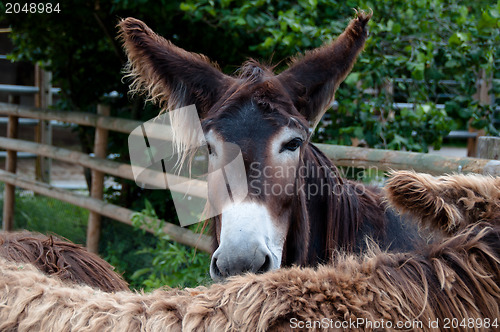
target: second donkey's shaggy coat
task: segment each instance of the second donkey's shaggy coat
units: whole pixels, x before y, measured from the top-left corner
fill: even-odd
[[[478,322],[479,318],[483,325],[474,325],[476,330],[491,330],[483,323],[500,318],[500,221],[496,214],[475,214],[476,209],[487,211],[491,204],[497,207],[497,200],[478,199],[461,207],[463,213],[447,220],[427,218],[426,222],[436,228],[444,229],[446,238],[412,253],[392,254],[373,251],[364,257],[346,256],[338,259],[333,265],[316,268],[290,268],[259,275],[250,274],[232,278],[226,283],[190,290],[156,291],[150,294],[137,294],[126,292],[109,294],[84,286],[69,287],[57,279],[45,276],[31,266],[23,266],[0,259],[0,331],[60,330],[85,331],[203,331],[246,331],[291,330],[291,320],[317,322],[325,318],[334,322],[361,322],[354,327],[361,330],[369,329],[370,322],[417,322],[410,330],[432,330],[431,322],[439,319],[441,329],[444,318]],[[411,173],[401,173],[395,179],[417,189],[424,181],[449,194],[447,203],[461,205],[464,192],[480,198],[476,184],[493,192],[500,190],[494,181],[485,181],[480,177],[468,177],[454,176],[438,179]],[[424,198],[419,190],[399,192],[390,182],[388,188],[391,203],[397,206],[411,200],[415,203],[410,211],[422,215],[436,204],[416,204]],[[457,326],[457,330],[470,330],[475,328]],[[473,213],[481,219],[466,217]],[[457,223],[463,226],[457,230]]]
[[[98,289],[108,292],[129,290],[128,285],[119,274],[115,272],[113,267],[108,263],[95,254],[89,252],[82,246],[50,236],[25,231],[23,232],[0,232],[0,256],[17,263],[29,263],[34,265],[41,271],[49,275],[55,275],[60,279],[67,282],[77,284],[85,284]]]

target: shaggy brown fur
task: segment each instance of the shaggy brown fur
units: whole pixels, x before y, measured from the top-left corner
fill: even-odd
[[[337,321],[351,323],[363,318],[363,323],[354,326],[361,330],[371,330],[366,324],[388,322],[418,322],[407,330],[443,330],[445,319],[457,318],[459,322],[492,322],[500,317],[500,220],[495,216],[485,222],[477,222],[471,218],[461,219],[461,228],[455,233],[450,232],[444,240],[411,253],[395,254],[373,252],[363,257],[348,256],[338,259],[333,266],[324,266],[317,269],[303,268],[290,268],[259,275],[250,274],[231,278],[224,284],[216,284],[207,289],[156,291],[150,294],[136,294],[128,292],[109,294],[84,286],[69,287],[59,280],[41,274],[33,267],[7,262],[0,258],[0,331],[56,330],[61,331],[211,331],[247,331],[290,330],[290,319],[313,322],[318,328],[323,321],[333,325]],[[434,225],[430,217],[425,221],[432,226],[452,230],[457,219],[449,219],[449,224],[444,226],[442,218],[437,218]],[[438,179],[424,176],[427,185],[435,185],[446,179],[450,183],[460,181],[461,175]],[[392,203],[411,198],[411,194],[390,190]],[[413,172],[395,174],[393,181],[406,179],[417,185]],[[483,330],[494,330],[477,324],[475,328],[458,326],[458,331]],[[485,210],[495,207],[498,201],[487,201],[484,206]],[[423,200],[421,192],[414,191],[413,201]],[[481,188],[494,188],[493,181],[485,181]],[[469,177],[471,185],[476,180],[483,183],[481,177]],[[429,325],[439,319],[438,326]]]
[[[447,232],[452,232],[462,228],[468,224],[482,220],[500,220],[500,178],[470,174],[466,175],[443,176],[435,178],[430,175],[408,171],[393,172],[386,185],[386,196],[394,207],[401,212],[414,214],[422,219],[427,226]]]
[[[89,252],[84,248],[78,245],[57,238],[53,236],[46,236],[41,234],[28,232],[18,232],[10,233],[0,232],[0,256],[10,261],[21,263],[28,263],[32,264],[41,271],[49,275],[55,275],[61,280],[78,284],[85,284],[102,290],[108,292],[128,290],[128,285],[119,274],[113,271],[114,268],[95,254]]]
[[[347,257],[333,266],[321,267],[317,270],[294,268],[257,275],[252,274],[233,278],[226,284],[217,284],[207,289],[176,291],[158,291],[145,295],[121,292],[108,294],[83,286],[69,287],[59,280],[43,275],[30,266],[21,266],[0,260],[0,331],[56,330],[61,331],[167,331],[245,331],[288,330],[292,317],[302,321],[320,321],[324,318],[336,321],[356,321],[362,319],[372,322],[422,321],[423,326],[411,330],[430,330],[429,321],[446,318],[471,319],[499,318],[500,288],[500,227],[478,224],[437,245],[431,246],[419,254],[380,254],[360,261],[353,256]],[[361,330],[367,329],[367,325],[358,325]]]

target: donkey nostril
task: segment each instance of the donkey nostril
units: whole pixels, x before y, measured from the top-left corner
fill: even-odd
[[[270,270],[271,270],[271,259],[269,255],[266,255],[265,258],[265,260],[262,266],[258,269],[257,273],[264,273]]]
[[[218,279],[223,278],[223,277],[222,273],[217,265],[217,258],[213,258],[211,264],[210,273],[213,280]]]

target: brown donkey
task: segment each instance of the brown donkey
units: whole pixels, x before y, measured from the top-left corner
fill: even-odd
[[[157,35],[142,22],[131,17],[120,21],[121,36],[129,59],[128,71],[133,80],[131,91],[144,93],[166,111],[195,104],[200,118],[208,149],[209,170],[222,167],[229,154],[226,143],[237,145],[241,151],[244,164],[248,195],[241,203],[223,202],[222,213],[212,219],[214,246],[210,271],[212,278],[218,279],[248,271],[263,272],[294,264],[307,266],[330,262],[337,250],[361,251],[365,246],[367,236],[389,249],[408,248],[416,238],[416,232],[405,225],[385,204],[379,191],[341,178],[336,167],[309,141],[314,128],[334,100],[335,91],[350,71],[367,38],[367,23],[372,15],[360,11],[346,29],[335,41],[293,60],[289,68],[277,75],[270,68],[251,60],[243,65],[236,77],[225,75],[204,56],[183,50]],[[209,201],[216,201],[219,196],[216,182],[208,180]]]

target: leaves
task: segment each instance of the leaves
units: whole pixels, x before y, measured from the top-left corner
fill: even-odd
[[[130,277],[133,283],[142,286],[146,291],[153,290],[166,285],[174,287],[193,287],[210,282],[208,272],[210,264],[210,258],[208,254],[197,251],[193,248],[188,247],[171,241],[170,237],[163,231],[163,221],[152,223],[149,217],[154,217],[157,215],[152,206],[146,199],[145,203],[146,207],[142,213],[134,216],[134,227],[138,228],[143,226],[152,228],[158,240],[156,246],[152,247],[145,247],[135,252],[138,255],[148,255],[152,257],[151,265],[137,270]]]
[[[373,9],[374,17],[370,27],[370,36],[365,49],[350,75],[338,90],[336,98],[340,105],[338,110],[329,112],[333,121],[320,132],[316,139],[339,144],[350,144],[352,138],[358,136],[357,128],[362,127],[365,141],[368,146],[389,149],[401,149],[417,151],[427,151],[429,146],[440,147],[444,136],[452,129],[466,129],[471,118],[471,125],[486,129],[491,135],[499,134],[493,120],[495,113],[492,106],[489,110],[477,106],[473,97],[480,68],[498,77],[500,50],[498,7],[481,1],[464,5],[436,0],[423,0],[415,2],[399,2],[393,1],[377,2]],[[494,81],[492,92],[498,97],[498,81]],[[396,106],[401,102],[411,103],[413,107],[403,108]],[[435,105],[447,103],[444,109]],[[452,80],[459,83],[445,83]]]
[[[338,7],[337,1],[319,1],[313,0],[293,2],[275,2],[259,0],[243,1],[232,1],[230,6],[224,1],[198,1],[190,0],[182,3],[181,7],[192,19],[204,21],[221,29],[230,30],[237,30],[241,34],[248,34],[254,37],[247,46],[246,53],[258,58],[269,59],[271,55],[279,59],[288,57],[306,48],[320,46],[324,40],[329,40],[341,32],[352,12],[347,8],[343,8],[345,16],[332,15],[333,8]]]

